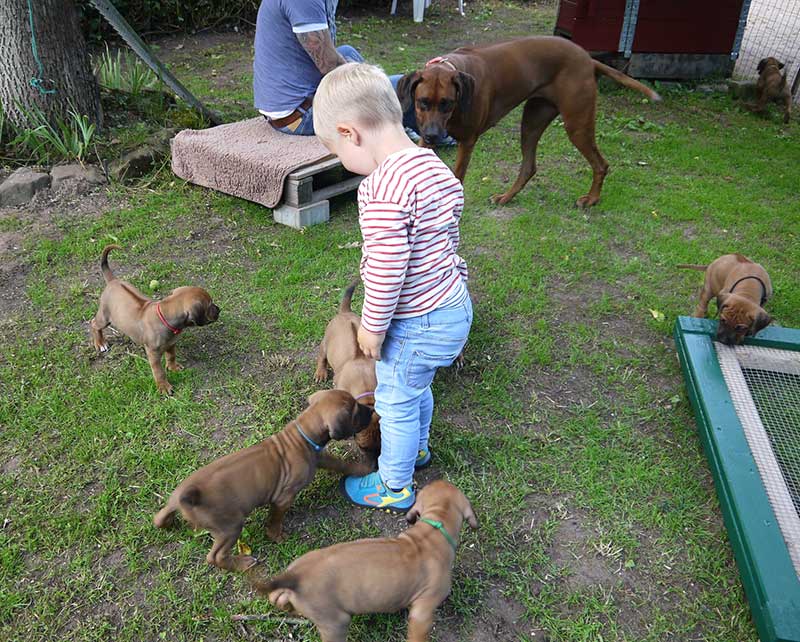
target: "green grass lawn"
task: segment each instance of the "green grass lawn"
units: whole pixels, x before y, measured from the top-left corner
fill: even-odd
[[[800,226],[798,125],[753,116],[724,95],[662,89],[663,102],[649,105],[638,93],[604,86],[598,106],[598,144],[611,166],[600,205],[585,213],[572,206],[590,185],[590,169],[555,121],[539,147],[539,173],[508,207],[495,207],[488,199],[513,181],[519,164],[518,109],[479,141],[467,178],[462,253],[470,268],[475,319],[463,371],[441,371],[435,382],[434,465],[417,480],[447,477],[467,494],[482,525],[479,532],[465,530],[454,570],[452,593],[436,614],[435,641],[757,641],[669,334],[676,315],[692,313],[702,276],[674,265],[710,261],[722,253],[741,251],[768,268],[776,292],[768,307],[779,325],[800,326]],[[243,577],[206,566],[210,538],[183,525],[161,532],[150,521],[174,486],[199,465],[276,432],[301,409],[313,390],[314,351],[345,287],[357,272],[360,251],[346,246],[360,238],[352,195],[333,202],[331,223],[299,232],[277,225],[263,207],[185,184],[164,168],[139,187],[117,187],[86,211],[67,200],[49,209],[0,210],[0,248],[12,269],[0,315],[0,640],[318,640],[313,626],[290,619],[253,593]],[[223,310],[218,323],[182,334],[177,353],[187,370],[169,375],[176,395],[159,397],[142,350],[123,337],[112,337],[111,353],[98,358],[91,347],[88,326],[102,288],[98,254],[109,241],[124,246],[110,256],[114,272],[154,296],[186,283],[206,287]],[[466,19],[436,2],[422,25],[388,15],[388,6],[340,20],[340,42],[351,42],[389,71],[410,69],[459,43],[548,30],[554,17],[551,4],[470,3]],[[274,573],[307,550],[358,537],[398,534],[405,520],[352,508],[337,494],[335,476],[322,471],[286,517],[287,540],[278,546],[266,540],[263,509],[250,515],[243,539]],[[190,88],[232,117],[246,114],[251,95],[249,64],[251,36],[241,34],[186,53],[165,45],[160,49]],[[349,640],[364,642],[405,640],[405,616],[398,614],[354,618]],[[237,624],[229,619],[237,613],[270,614],[264,621]],[[452,165],[453,149],[441,154]]]

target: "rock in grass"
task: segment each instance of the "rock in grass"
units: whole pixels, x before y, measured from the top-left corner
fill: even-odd
[[[52,181],[51,186],[53,190],[57,190],[65,181],[76,181],[86,183],[90,185],[100,185],[106,182],[105,177],[100,169],[94,166],[88,165],[71,164],[67,165],[60,165],[53,168],[50,173]]]
[[[174,129],[164,129],[150,138],[140,147],[124,155],[110,165],[109,172],[111,176],[120,181],[126,181],[141,177],[149,172],[170,153],[170,140],[178,131]]]
[[[22,167],[13,172],[0,186],[0,206],[16,206],[28,203],[33,197],[35,193],[50,186],[51,178],[47,173],[37,172],[27,167]]]

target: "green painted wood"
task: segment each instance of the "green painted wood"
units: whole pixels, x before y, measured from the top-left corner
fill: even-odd
[[[680,316],[674,326],[674,337],[690,400],[694,409],[700,437],[710,465],[724,519],[756,627],[762,642],[800,642],[800,584],[790,558],[722,374],[713,344],[717,322]],[[800,350],[800,331],[783,328],[769,328],[746,343]]]

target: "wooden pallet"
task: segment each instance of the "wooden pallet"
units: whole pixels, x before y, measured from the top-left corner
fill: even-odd
[[[322,160],[294,171],[285,179],[282,203],[273,210],[274,220],[297,229],[316,224],[326,222],[330,219],[329,198],[357,189],[364,177],[345,170],[338,158],[332,155]]]

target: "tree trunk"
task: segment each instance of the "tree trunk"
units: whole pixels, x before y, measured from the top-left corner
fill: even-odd
[[[84,39],[80,30],[78,16],[73,0],[31,0],[37,50],[42,66],[41,72],[33,52],[28,0],[0,0],[0,104],[7,114],[8,121],[19,128],[28,125],[23,110],[38,106],[53,126],[60,119],[64,119],[70,109],[87,116],[100,127],[102,120],[98,86],[92,70]],[[36,78],[41,80],[40,87],[45,93],[31,83]]]

